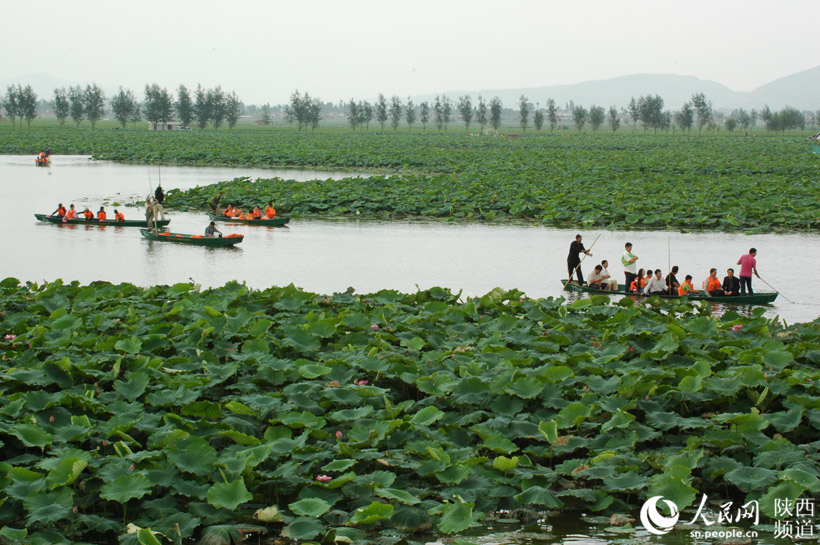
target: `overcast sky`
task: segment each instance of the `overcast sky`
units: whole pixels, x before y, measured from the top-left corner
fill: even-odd
[[[223,90],[234,90],[246,104],[284,103],[295,88],[328,101],[370,98],[378,94],[405,96],[449,91],[538,87],[642,73],[672,73],[717,81],[736,91],[749,91],[772,80],[820,65],[820,52],[817,48],[820,4],[817,0],[690,0],[673,2],[664,0],[458,1],[447,0],[379,1],[148,0],[139,2],[112,0],[39,0],[35,2],[12,1],[4,4],[0,52],[0,80],[14,80],[39,71],[67,81],[131,88],[140,98],[145,84],[155,82],[168,88],[222,85]]]

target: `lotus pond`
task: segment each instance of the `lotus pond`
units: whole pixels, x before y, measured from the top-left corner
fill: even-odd
[[[517,519],[530,522],[562,512],[582,511],[594,516],[633,515],[645,499],[659,494],[693,510],[701,493],[740,503],[758,500],[762,517],[774,517],[775,499],[809,497],[820,491],[820,369],[820,323],[787,327],[760,314],[710,316],[711,307],[625,299],[614,305],[599,296],[565,305],[560,299],[530,299],[516,291],[498,290],[462,301],[449,290],[437,288],[407,294],[391,291],[319,295],[288,287],[255,291],[235,283],[203,291],[190,284],[141,288],[128,284],[22,284],[10,277],[0,283],[0,443],[0,491],[2,535],[46,543],[111,540],[148,543],[154,531],[177,543],[202,535],[265,534],[312,540],[364,541],[393,536],[393,543],[431,531],[454,535],[490,521]],[[613,536],[633,535],[632,525],[612,527]],[[127,535],[128,523],[146,530]]]

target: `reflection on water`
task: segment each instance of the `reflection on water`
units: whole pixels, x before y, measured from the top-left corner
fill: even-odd
[[[466,296],[482,295],[496,287],[521,290],[531,297],[584,297],[562,291],[568,249],[577,231],[524,225],[454,224],[439,222],[391,222],[292,220],[289,228],[225,224],[219,225],[224,234],[243,233],[246,239],[236,248],[211,248],[145,241],[137,228],[55,225],[35,221],[33,213],[51,213],[59,202],[97,209],[104,200],[125,202],[128,195],[141,200],[149,190],[147,166],[90,162],[86,159],[55,156],[54,167],[34,168],[32,157],[0,156],[5,205],[0,224],[6,234],[5,260],[0,261],[0,277],[14,276],[24,280],[64,280],[126,282],[142,285],[165,284],[194,280],[204,286],[216,286],[235,279],[255,288],[292,284],[317,293],[334,293],[353,287],[361,293],[392,289],[410,292],[435,286],[447,287]],[[713,265],[722,275],[752,246],[758,248],[758,272],[784,295],[766,309],[766,317],[779,316],[790,323],[813,320],[820,315],[820,290],[808,290],[800,272],[813,271],[820,262],[820,236],[808,234],[764,235],[696,233],[580,231],[593,255],[581,264],[585,275],[602,259],[610,261],[610,272],[622,281],[619,263],[625,241],[631,241],[640,267],[667,270],[672,265],[680,265],[679,278],[691,273],[697,287]],[[191,167],[162,167],[163,188],[190,187],[257,173],[261,169]],[[209,221],[206,214],[170,212],[172,232],[201,233]],[[126,219],[144,218],[144,210],[125,206]],[[288,177],[316,177],[317,171],[287,171]],[[746,314],[752,308],[744,305],[733,309]],[[350,175],[322,172],[321,178]],[[768,291],[756,278],[755,290]]]

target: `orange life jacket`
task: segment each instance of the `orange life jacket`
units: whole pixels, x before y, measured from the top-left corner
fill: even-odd
[[[69,209],[66,213],[66,219],[75,219],[77,215],[75,210],[71,209]]]
[[[93,214],[90,210],[85,210],[83,213],[86,219],[93,219],[94,215]]]
[[[679,288],[679,295],[681,296],[685,296],[694,291],[694,288],[691,282],[685,281]]]
[[[640,283],[640,287],[641,289],[645,287],[646,283],[646,282],[645,278],[642,277],[634,279],[630,286],[630,291],[635,292],[639,291],[638,290],[637,286],[639,281]]]
[[[253,211],[253,217],[256,218],[261,218],[262,214],[261,210],[257,210],[259,209]]]
[[[116,222],[117,221],[125,221],[123,213],[119,212],[118,211],[115,215]]]
[[[706,290],[711,292],[717,290],[721,289],[722,285],[718,278],[712,278],[711,276],[706,279]]]
[[[275,217],[276,213],[275,209],[271,206],[267,206],[265,212],[265,216],[270,219],[271,218]]]
[[[232,213],[232,208],[229,207],[224,210],[223,215],[227,217],[231,217]]]
[[[107,218],[106,212],[104,211],[99,211],[97,215],[97,219],[101,221],[105,221]]]
[[[66,208],[61,206],[59,208],[58,206],[57,214],[61,216],[65,216],[66,214]]]

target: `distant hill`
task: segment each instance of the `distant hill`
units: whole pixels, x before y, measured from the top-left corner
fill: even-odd
[[[703,93],[712,103],[714,108],[729,110],[742,107],[748,109],[760,109],[766,104],[775,111],[787,105],[803,110],[820,110],[820,66],[773,81],[751,92],[734,91],[719,83],[694,77],[669,74],[643,74],[623,76],[604,80],[587,81],[575,84],[515,89],[486,89],[478,91],[454,91],[443,93],[453,100],[468,93],[475,103],[479,94],[488,100],[495,96],[499,97],[506,108],[516,108],[521,94],[533,103],[540,103],[542,108],[548,98],[552,98],[561,108],[570,101],[588,107],[592,105],[625,107],[631,99],[644,95],[661,95],[666,109],[676,110],[695,93]],[[417,102],[434,99],[435,95],[424,95],[412,98]]]

